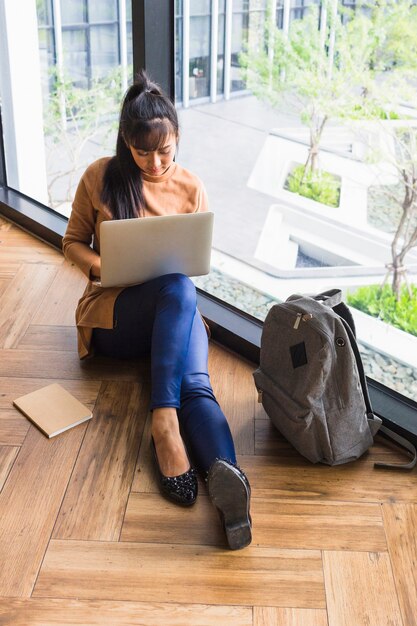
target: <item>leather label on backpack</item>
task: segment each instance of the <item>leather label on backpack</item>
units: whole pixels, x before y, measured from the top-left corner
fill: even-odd
[[[300,343],[292,346],[290,346],[290,351],[292,363],[294,369],[307,364],[307,358],[305,346],[305,341]]]

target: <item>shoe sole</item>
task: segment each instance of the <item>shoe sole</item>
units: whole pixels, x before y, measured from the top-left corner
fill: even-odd
[[[219,509],[223,516],[224,527],[228,543],[231,550],[236,550],[241,549],[250,544],[252,539],[249,509],[249,503],[250,495],[248,487],[237,471],[230,465],[218,461],[212,468],[208,482],[208,489],[210,497],[214,505]]]

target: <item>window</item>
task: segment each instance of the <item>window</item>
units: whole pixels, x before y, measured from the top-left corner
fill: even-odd
[[[211,24],[211,17],[210,4],[209,0],[197,0],[190,3],[190,33],[189,66],[189,89],[190,99],[205,97],[209,96],[210,68],[210,46]]]
[[[127,65],[132,62],[131,6],[124,0],[83,0],[55,2],[52,11],[52,0],[40,0],[32,12],[22,14],[7,0],[5,4],[9,23],[19,34],[7,38],[7,55],[14,68],[13,72],[3,74],[3,90],[7,103],[3,111],[3,123],[8,124],[5,136],[6,169],[9,186],[45,204],[64,215],[69,215],[71,201],[81,172],[93,159],[114,152],[115,124],[118,114],[121,96],[133,71]],[[25,93],[31,93],[31,115],[27,117]],[[22,62],[21,45],[24,39],[26,55]],[[25,137],[25,145],[20,140]]]
[[[183,70],[182,72],[183,64],[183,25],[182,0],[176,0],[175,7],[175,97],[177,101],[181,101],[183,97]]]
[[[294,58],[298,74],[285,67],[289,97],[276,97],[274,104],[251,94],[215,103],[206,103],[193,110],[181,110],[182,136],[179,161],[206,181],[211,208],[216,214],[213,273],[196,281],[201,287],[262,320],[274,301],[286,299],[292,292],[316,293],[334,287],[341,287],[345,297],[351,298],[366,371],[369,376],[411,398],[417,399],[417,363],[412,355],[417,338],[404,330],[411,325],[408,318],[401,330],[380,319],[389,312],[380,310],[378,319],[368,314],[375,306],[372,294],[362,294],[359,287],[383,282],[390,260],[390,248],[401,208],[388,196],[396,193],[401,201],[401,182],[388,162],[400,147],[393,134],[402,113],[406,128],[415,127],[408,119],[416,114],[417,105],[402,108],[405,103],[398,103],[394,121],[384,120],[383,111],[367,111],[360,123],[355,122],[359,104],[352,112],[352,121],[346,124],[348,101],[337,116],[327,107],[325,115],[333,119],[320,138],[320,145],[309,146],[308,108],[320,106],[319,99],[328,87],[329,101],[337,95],[335,83],[344,77],[344,91],[348,89],[350,76],[338,66],[343,51],[329,40],[323,42],[323,58],[333,58],[333,76],[315,92],[315,83],[319,84],[318,74],[314,77],[314,55],[305,68],[302,58]],[[265,2],[233,2],[231,73],[231,91],[251,90],[241,71],[241,52],[248,48],[262,53],[266,69],[269,62],[267,18]],[[319,150],[319,167],[329,171],[325,192],[338,196],[332,209],[292,191],[289,173],[307,162],[310,148],[312,156]],[[289,38],[296,36],[301,54],[310,54],[302,40],[315,37],[317,47],[325,33],[320,31],[320,9],[316,1],[291,2]],[[393,60],[386,59],[390,70],[384,70],[384,80],[399,65],[407,67],[400,48],[396,59],[394,38],[388,45]],[[383,163],[375,148],[382,142],[397,142]],[[338,39],[346,36],[346,13],[339,7],[340,26],[336,25]],[[411,271],[417,271],[417,252],[415,248],[408,257]],[[277,5],[276,26],[282,28],[283,6]],[[363,67],[364,77],[380,81],[382,77]],[[345,2],[350,11],[350,24],[354,16],[351,3]],[[267,92],[269,85],[265,83],[257,92]],[[409,274],[409,282],[416,283],[415,274]],[[300,84],[301,76],[312,85]],[[417,316],[413,330],[417,336]],[[373,115],[374,122],[369,124],[369,115]],[[328,26],[332,17],[327,13]],[[408,145],[405,130],[403,140]]]
[[[217,94],[221,95],[224,91],[225,60],[224,56],[225,42],[225,0],[221,0],[219,4],[218,23],[218,38],[217,61]]]
[[[240,54],[249,47],[256,47],[262,44],[262,36],[267,4],[267,0],[242,0],[233,4],[232,43],[231,66],[232,66],[231,79],[231,91],[240,91],[246,89],[246,84],[241,72],[240,58]]]

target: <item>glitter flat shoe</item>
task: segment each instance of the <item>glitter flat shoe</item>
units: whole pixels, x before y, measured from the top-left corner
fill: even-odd
[[[191,468],[184,473],[180,475],[172,477],[165,476],[161,471],[159,463],[153,438],[151,438],[151,445],[157,471],[159,488],[162,495],[171,501],[183,506],[192,506],[196,501],[198,490],[197,474],[195,469]]]

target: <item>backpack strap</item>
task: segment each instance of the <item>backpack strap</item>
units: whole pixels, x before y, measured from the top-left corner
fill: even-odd
[[[410,463],[397,463],[375,462],[373,467],[378,468],[413,469],[417,462],[417,452],[415,446],[409,441],[381,424],[378,431],[382,433],[386,438],[392,441],[398,446],[406,450],[412,457]],[[367,383],[362,361],[356,340],[354,336],[353,332],[348,323],[342,316],[341,320],[347,332],[355,357],[366,408],[368,420],[375,420],[369,395]]]
[[[353,316],[348,306],[344,302],[340,302],[340,303],[332,307],[334,312],[338,314],[349,326],[352,331],[355,338],[356,338],[356,329]]]
[[[337,315],[347,322],[352,330],[355,337],[356,337],[356,330],[354,320],[351,312],[349,308],[342,300],[342,291],[339,289],[333,289],[322,292],[313,298],[321,302],[325,305],[331,307]]]
[[[339,289],[332,289],[322,292],[314,297],[313,299],[321,302],[327,306],[332,308],[342,302],[342,291]]]
[[[374,419],[374,415],[369,395],[365,372],[363,366],[362,359],[360,355],[359,349],[353,331],[347,321],[343,318],[340,318],[344,326],[350,341],[351,346],[355,357],[362,390],[366,408],[368,419]]]
[[[399,464],[393,463],[375,462],[374,465],[375,468],[385,468],[408,469],[412,469],[416,466],[417,460],[417,452],[415,446],[409,441],[395,432],[382,425],[378,431],[385,436],[388,440],[392,441],[402,448],[404,448],[411,457],[411,461],[409,463]]]

